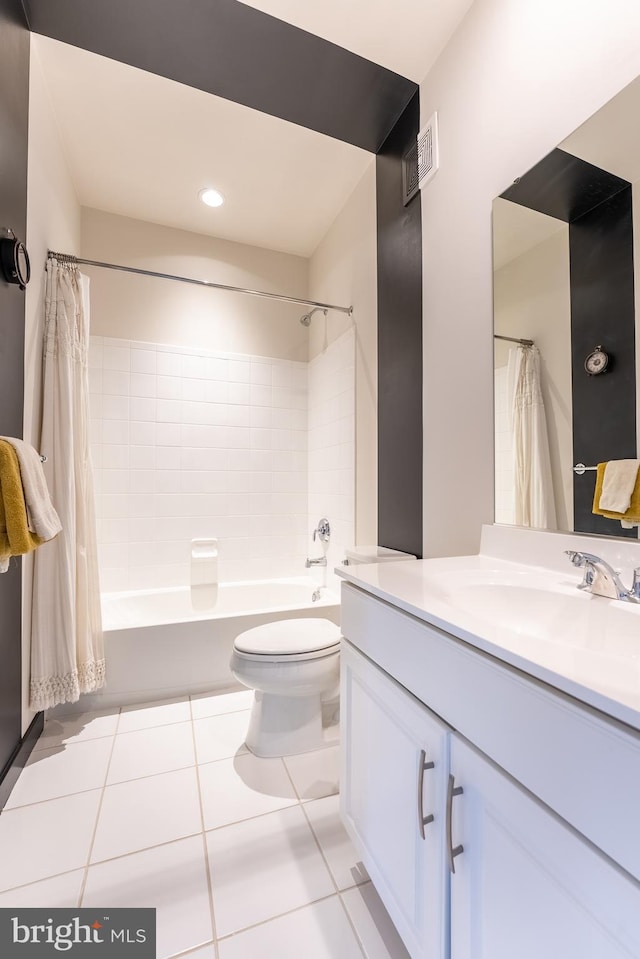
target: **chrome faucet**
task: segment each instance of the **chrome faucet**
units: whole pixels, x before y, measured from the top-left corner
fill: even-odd
[[[632,587],[628,590],[621,581],[618,572],[611,567],[605,560],[593,554],[570,550],[565,550],[573,565],[585,570],[583,580],[577,588],[587,590],[594,594],[627,602],[640,603],[640,566],[634,570]]]
[[[331,531],[328,519],[323,517],[319,520],[317,528],[313,530],[313,539],[315,542],[316,537],[323,543],[328,544],[330,540],[330,535]]]
[[[330,540],[330,525],[328,519],[323,517],[319,520],[317,528],[313,530],[313,540],[319,539],[322,544],[328,544]],[[316,558],[307,558],[305,564],[305,568],[316,567],[327,567],[327,562],[326,555]]]

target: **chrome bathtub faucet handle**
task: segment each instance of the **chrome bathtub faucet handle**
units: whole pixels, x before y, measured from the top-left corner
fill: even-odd
[[[323,544],[329,543],[331,530],[328,519],[323,517],[319,520],[318,525],[313,531],[313,540],[315,541],[317,536]]]

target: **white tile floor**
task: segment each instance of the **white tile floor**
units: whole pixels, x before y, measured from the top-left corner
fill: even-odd
[[[148,906],[157,908],[158,959],[301,959],[407,959],[407,955],[340,822],[338,811],[338,747],[333,733],[322,750],[285,759],[256,759],[244,746],[252,693],[234,692],[50,720],[0,818],[0,906]]]

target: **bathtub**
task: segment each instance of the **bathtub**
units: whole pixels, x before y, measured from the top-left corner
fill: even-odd
[[[279,619],[306,617],[326,617],[339,625],[339,597],[326,589],[321,589],[321,598],[313,603],[312,595],[317,585],[305,578],[221,584],[217,587],[177,588],[103,594],[102,603],[107,671],[107,685],[99,692],[83,696],[75,708],[79,710],[107,708],[215,690],[239,688],[228,667],[235,637],[245,630]]]

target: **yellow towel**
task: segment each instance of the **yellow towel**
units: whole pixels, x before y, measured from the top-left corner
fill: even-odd
[[[29,531],[18,458],[14,449],[7,441],[0,441],[0,559],[19,555],[30,552],[42,544],[43,540]]]
[[[592,513],[601,515],[616,520],[631,523],[640,523],[640,470],[632,493],[629,508],[623,513],[608,511],[600,509],[599,504],[604,479],[604,475],[607,463],[598,463],[597,470]]]

